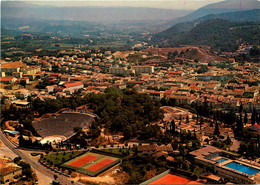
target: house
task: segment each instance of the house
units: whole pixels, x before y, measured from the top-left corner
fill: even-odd
[[[149,92],[145,92],[149,94],[152,99],[157,100],[161,100],[164,96],[164,91],[153,91],[153,90]]]
[[[9,84],[10,84],[14,83],[17,79],[14,77],[0,77],[0,83]]]
[[[13,101],[10,103],[17,105],[15,106],[23,107],[27,107],[28,109],[28,107],[30,103],[31,102],[21,101],[15,100],[17,101]]]
[[[152,154],[160,152],[166,152],[164,153],[173,152],[173,149],[171,145],[161,145],[159,146],[154,144],[152,145],[147,145],[137,146],[137,152],[145,154]]]
[[[5,158],[0,158],[0,183],[3,184],[9,184],[13,182],[17,182],[20,178],[21,175],[22,177],[22,168],[18,166],[10,160]]]
[[[133,66],[133,71],[134,69],[136,74],[147,73],[154,73],[154,66]]]
[[[13,72],[12,75],[17,78],[22,78],[23,74],[23,72]]]
[[[66,94],[62,92],[57,92],[56,95],[56,97],[62,97],[66,96]]]
[[[21,70],[24,74],[33,75],[34,75],[39,71],[41,71],[41,67],[39,66],[31,66],[29,67],[28,65],[27,67],[23,67]]]
[[[18,98],[25,99],[29,96],[30,96],[30,94],[28,90],[21,90],[19,94],[18,93]]]
[[[70,77],[71,79],[70,75],[62,75],[61,77],[61,81],[70,81]]]
[[[1,64],[1,71],[7,73],[12,74],[14,72],[21,72],[21,69],[27,66],[23,63],[21,62],[8,62],[10,63]]]
[[[254,97],[258,96],[259,92],[260,91],[256,88],[252,88],[254,87],[250,88],[247,88],[244,93],[243,96],[248,97]]]
[[[10,100],[12,101],[17,99],[18,98],[14,95],[4,95],[3,99]]]
[[[206,145],[205,147],[198,149],[194,151],[190,152],[190,156],[194,159],[194,162],[205,166],[212,165],[214,169],[215,174],[223,178],[227,178],[228,179],[232,182],[240,184],[252,184],[256,183],[254,181],[256,177],[260,175],[260,167],[252,164],[252,160],[247,162],[241,159],[238,159],[239,155],[223,150],[217,148],[209,145]],[[249,169],[253,169],[255,173],[251,173]],[[247,169],[249,170],[240,170],[242,169]],[[239,168],[236,167],[239,166]]]
[[[137,148],[137,152],[139,152],[145,154],[151,154],[156,152],[156,145],[141,145],[143,146],[138,146]]]
[[[54,91],[55,87],[57,87],[57,85],[53,85],[49,86],[46,86],[45,91],[49,93]]]
[[[30,83],[29,82],[29,77],[24,77],[19,80],[21,81],[25,81],[26,84]]]
[[[65,83],[62,85],[66,88],[64,89],[69,89],[76,90],[84,88],[84,84],[81,82],[70,82],[70,81]]]

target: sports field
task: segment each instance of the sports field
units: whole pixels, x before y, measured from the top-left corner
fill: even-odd
[[[105,159],[97,163],[92,165],[93,166],[88,167],[87,170],[93,171],[97,171],[114,162],[116,160],[107,159]]]
[[[101,154],[92,152],[87,152],[82,155],[75,158],[64,163],[63,164],[62,166],[73,169],[81,173],[83,173],[91,176],[95,176],[110,168],[116,164],[119,163],[120,159],[115,157],[109,156],[105,154]]]
[[[73,162],[69,164],[70,166],[79,167],[84,165],[98,158],[97,156],[88,155],[84,157],[79,159],[79,160]]]
[[[192,181],[186,178],[181,177],[170,173],[166,175],[148,184],[151,185],[167,184],[203,184],[195,181]]]

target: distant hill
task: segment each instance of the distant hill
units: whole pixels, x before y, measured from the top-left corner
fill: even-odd
[[[48,20],[59,20],[82,21],[86,21],[104,23],[120,21],[125,20],[168,20],[172,19],[189,14],[192,10],[181,10],[165,9],[155,8],[133,7],[89,7],[85,6],[79,7],[66,7],[46,6],[32,5],[28,3],[18,2],[3,1],[1,5],[1,13],[2,19],[7,18],[30,18]]]
[[[198,21],[204,21],[214,19],[222,19],[227,20],[233,22],[260,22],[260,9],[252,9],[254,10],[241,11],[231,12],[219,14],[210,14],[206,16],[196,19],[195,22]]]
[[[172,25],[174,25],[178,23],[183,22],[192,21],[201,17],[211,14],[219,14],[231,12],[243,11],[255,9],[260,9],[260,1],[256,0],[226,0],[224,1],[207,5],[185,16],[177,18],[172,21],[171,21],[167,24]]]
[[[240,12],[242,11],[224,13],[220,14],[212,14],[204,16],[195,20],[181,23],[179,23],[173,26],[158,34],[159,37],[167,37],[167,35],[175,35],[175,34],[187,31],[189,31],[197,25],[203,22],[214,19],[220,19],[227,20],[231,22],[260,22],[260,9],[255,9]]]
[[[242,22],[238,23],[232,22],[226,20],[218,19],[210,20],[201,23],[189,30],[188,29],[194,23],[189,23],[176,25],[171,28],[164,31],[156,35],[152,38],[153,42],[162,46],[168,46],[191,45],[206,45],[210,46],[215,49],[218,49],[226,51],[232,51],[236,50],[239,44],[244,41],[250,44],[260,44],[260,22],[256,23]]]
[[[72,36],[80,36],[84,35],[84,31],[89,28],[93,28],[96,24],[88,22],[67,21],[59,20],[45,20],[39,19],[17,18],[3,18],[1,22],[1,27],[2,31],[6,30],[15,31],[22,33],[36,33],[49,34],[61,36],[71,35]]]
[[[148,48],[143,51],[147,52],[156,53],[160,53],[160,55],[162,55],[166,57],[168,57],[169,52],[171,52],[173,53],[177,51],[178,53],[177,57],[181,57],[186,59],[197,60],[200,62],[219,61],[223,61],[226,59],[221,57],[220,57],[215,54],[208,51],[208,47],[204,47],[188,46],[185,46],[181,47],[175,47],[165,48],[167,47],[161,48]]]

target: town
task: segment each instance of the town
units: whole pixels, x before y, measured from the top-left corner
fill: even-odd
[[[96,183],[101,184],[144,183],[164,183],[163,178],[174,179],[183,183],[201,184],[210,183],[259,183],[260,177],[259,150],[260,116],[258,111],[260,107],[259,84],[259,77],[260,64],[248,61],[244,61],[239,58],[242,52],[249,54],[251,47],[242,44],[237,52],[216,54],[204,48],[191,46],[172,48],[149,48],[141,50],[123,51],[67,49],[59,51],[56,56],[35,56],[21,58],[16,61],[6,58],[1,61],[1,109],[2,133],[9,139],[1,144],[9,145],[11,150],[15,148],[25,155],[32,167],[27,170],[29,166],[18,157],[10,160],[8,152],[1,159],[1,181],[5,183],[26,180],[35,183],[44,179],[39,179],[38,164],[46,171],[39,173],[55,174],[48,176],[54,178],[53,183]],[[198,59],[189,59],[190,53],[197,54]],[[150,162],[144,163],[147,156]],[[135,169],[141,169],[133,174]],[[139,160],[144,166],[140,167]],[[240,167],[234,167],[237,163]]]
[[[138,184],[142,185],[201,184],[260,184],[260,31],[260,0],[212,0],[128,1],[93,1],[89,0],[75,1],[16,1],[6,0],[1,2],[0,117],[0,184],[7,185],[109,185]]]

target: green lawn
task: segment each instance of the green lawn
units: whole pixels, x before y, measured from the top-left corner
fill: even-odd
[[[73,158],[84,153],[85,152],[79,151],[73,151],[75,152],[63,153],[54,154],[43,156],[43,161],[45,158],[45,161],[49,161],[48,163],[52,162],[54,164],[52,165],[59,164],[64,163],[64,162]]]

